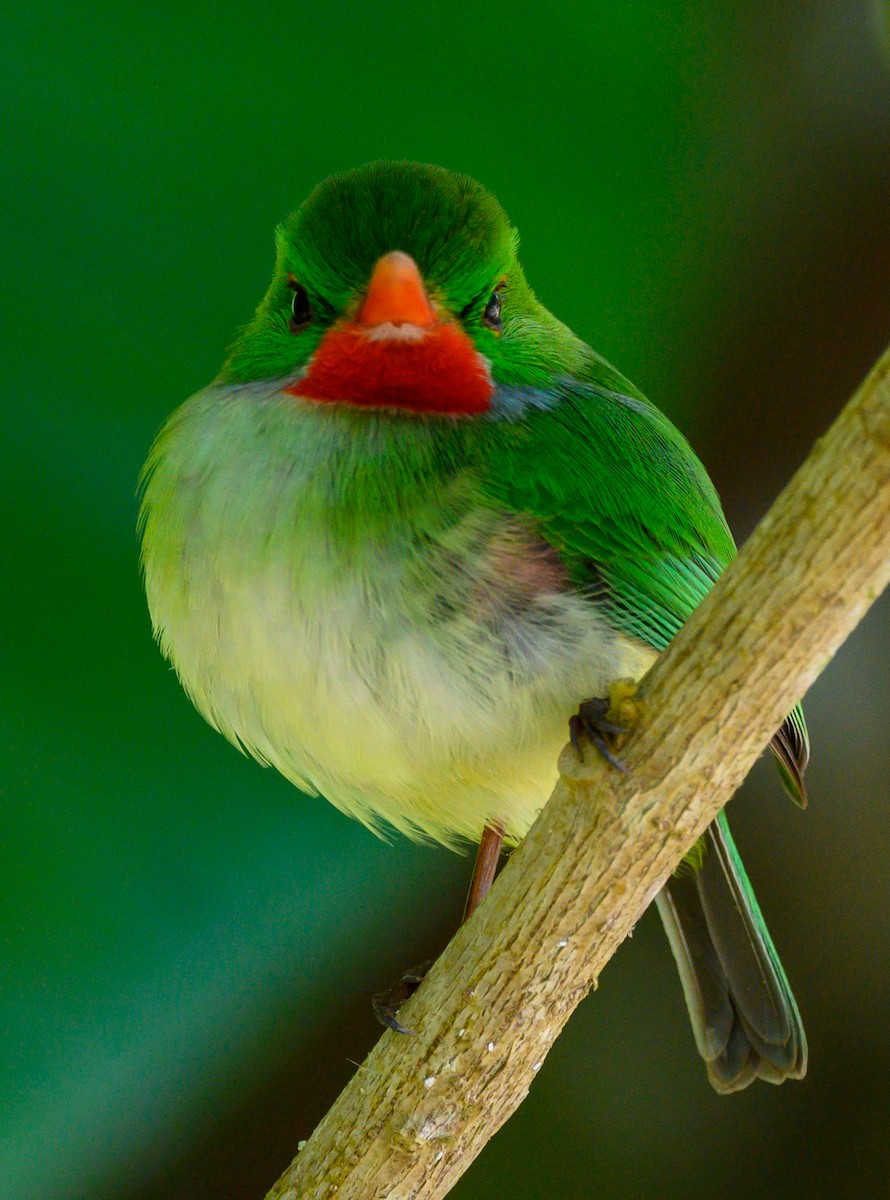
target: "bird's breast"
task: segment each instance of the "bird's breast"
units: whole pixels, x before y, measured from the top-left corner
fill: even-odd
[[[147,592],[156,632],[198,708],[221,732],[306,790],[319,791],[350,815],[444,841],[477,837],[486,821],[501,820],[516,837],[524,833],[550,792],[568,718],[581,699],[601,692],[615,675],[642,672],[627,645],[569,583],[558,558],[526,518],[487,506],[459,473],[403,480],[401,501],[379,521],[380,481],[367,471],[364,495],[342,441],[282,420],[277,398],[250,410],[205,393],[180,412],[159,442],[146,491],[144,549]]]

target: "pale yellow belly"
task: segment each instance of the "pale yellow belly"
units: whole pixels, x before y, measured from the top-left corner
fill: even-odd
[[[164,623],[174,662],[197,706],[222,733],[305,789],[319,792],[346,813],[377,829],[389,825],[411,836],[452,843],[460,839],[477,840],[485,823],[500,822],[514,840],[525,834],[553,788],[558,754],[567,739],[568,720],[583,698],[604,694],[614,678],[642,676],[654,657],[653,651],[614,633],[574,594],[559,598],[559,621],[547,630],[545,645],[540,630],[527,630],[527,648],[507,662],[502,640],[465,622],[434,637],[432,630],[369,610],[361,586],[307,600],[295,592],[291,578],[270,571],[197,597],[193,587],[187,611],[168,611]],[[513,640],[522,643],[522,628],[516,628]]]

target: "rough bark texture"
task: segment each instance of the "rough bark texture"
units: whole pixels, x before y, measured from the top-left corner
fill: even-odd
[[[560,761],[561,782],[532,830],[474,916],[455,936],[400,1017],[418,1036],[384,1035],[270,1194],[268,1200],[363,1200],[443,1197],[520,1103],[562,1026],[684,854],[736,789],[776,729],[890,580],[890,351],[795,477],[720,582],[645,680],[646,714],[623,753],[629,775],[611,770],[591,753],[582,765],[568,747]]]

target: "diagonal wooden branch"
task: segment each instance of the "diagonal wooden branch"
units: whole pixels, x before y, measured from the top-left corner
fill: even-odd
[[[647,715],[623,754],[631,772],[622,776],[597,760],[581,765],[568,747],[560,760],[560,782],[538,821],[474,916],[454,937],[401,1017],[418,1035],[410,1038],[386,1032],[271,1193],[268,1200],[353,1200],[443,1197],[521,1101],[562,1026],[682,856],[735,791],[779,724],[890,580],[890,350],[788,486],[734,563],[646,679]]]

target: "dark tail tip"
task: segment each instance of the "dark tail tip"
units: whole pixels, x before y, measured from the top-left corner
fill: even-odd
[[[700,867],[675,875],[656,898],[680,974],[694,1035],[713,1087],[722,1095],[740,1090],[758,1078],[774,1084],[804,1076],[807,1065],[807,1042],[797,1005],[722,813],[702,838],[703,851]]]

